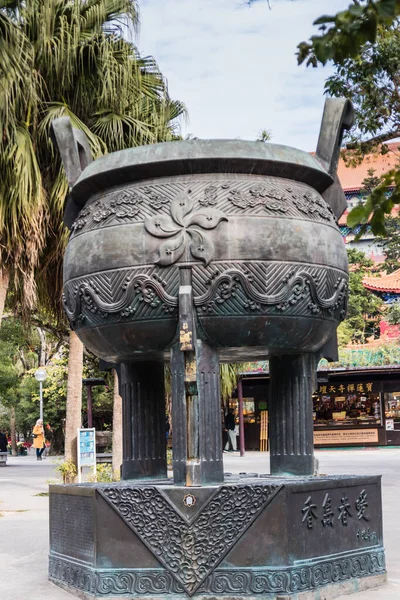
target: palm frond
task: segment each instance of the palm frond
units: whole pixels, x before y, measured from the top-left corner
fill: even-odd
[[[0,256],[4,266],[15,274],[15,295],[28,311],[36,292],[41,303],[61,315],[61,284],[62,258],[68,235],[61,219],[68,189],[58,154],[49,138],[52,119],[66,115],[71,118],[73,126],[85,132],[95,157],[114,150],[176,138],[179,127],[178,119],[185,115],[185,106],[170,99],[166,81],[153,57],[141,57],[135,45],[125,39],[139,26],[137,0],[0,0],[0,120],[2,131],[0,142]],[[38,283],[35,291],[34,277]]]

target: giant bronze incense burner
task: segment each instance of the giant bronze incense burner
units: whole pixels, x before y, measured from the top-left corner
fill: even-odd
[[[122,483],[106,485],[60,486],[52,487],[50,578],[89,597],[158,596],[206,598],[220,594],[232,597],[288,598],[294,594],[318,592],[319,587],[331,585],[338,595],[349,586],[370,585],[384,575],[379,477],[314,478],[312,399],[317,359],[336,357],[336,328],[346,313],[348,272],[345,248],[336,222],[347,204],[336,174],[342,132],[352,124],[352,107],[348,101],[329,99],[326,104],[315,156],[289,147],[241,141],[198,141],[166,143],[120,151],[93,161],[84,135],[73,129],[67,117],[52,124],[71,188],[64,220],[72,231],[64,261],[64,304],[71,326],[88,348],[118,369],[124,414]],[[271,383],[269,400],[271,477],[223,481],[219,372],[219,360],[250,360],[269,357]],[[170,359],[172,376],[173,481],[167,479],[164,427],[164,361]],[[61,518],[66,509],[79,513],[76,526]],[[87,537],[79,542],[82,527]]]

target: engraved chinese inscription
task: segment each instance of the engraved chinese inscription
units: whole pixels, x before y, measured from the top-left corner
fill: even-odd
[[[306,522],[309,529],[313,528],[314,519],[315,521],[317,519],[317,515],[316,511],[317,507],[314,503],[313,505],[311,497],[310,495],[305,502],[302,511],[303,515],[302,522]]]
[[[368,494],[364,488],[355,496],[350,497],[342,492],[339,500],[331,498],[333,494],[328,492],[324,493],[322,501],[313,500],[310,494],[306,499],[301,509],[302,517],[301,522],[307,525],[307,529],[313,529],[318,519],[324,528],[334,528],[336,523],[344,527],[348,526],[351,519],[362,521],[370,521]],[[373,534],[370,530],[359,529],[357,535],[357,539],[370,539]]]
[[[367,501],[367,494],[365,490],[362,490],[356,502],[357,516],[359,520],[363,520],[368,521],[371,519],[365,514],[369,505]]]
[[[334,523],[334,518],[335,514],[332,508],[332,501],[328,493],[325,496],[322,506],[323,511],[322,522],[323,526],[326,527],[328,526],[333,527]]]
[[[339,512],[338,520],[343,524],[341,525],[347,526],[348,522],[348,517],[351,517],[352,515],[350,511],[350,505],[347,496],[343,496],[341,500],[341,504],[338,510]]]

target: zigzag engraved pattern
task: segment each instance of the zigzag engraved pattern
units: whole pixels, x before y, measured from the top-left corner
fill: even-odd
[[[64,307],[71,324],[83,324],[89,319],[91,325],[98,325],[104,323],[104,318],[111,322],[123,320],[127,317],[131,320],[160,319],[167,318],[176,312],[177,306],[178,281],[179,275],[177,269],[166,270],[156,267],[141,267],[134,269],[124,269],[99,273],[75,279],[65,283],[63,297]]]
[[[169,214],[171,202],[177,195],[190,189],[192,197],[195,199],[194,212],[205,206],[217,208],[227,215],[278,216],[282,218],[293,218],[309,220],[327,224],[336,227],[334,219],[322,197],[311,187],[303,183],[277,177],[268,177],[248,175],[237,176],[221,174],[201,175],[147,180],[144,186],[143,182],[121,186],[92,196],[81,211],[73,226],[71,235],[75,236],[94,229],[134,222],[139,223],[156,214]],[[245,204],[238,207],[237,202]]]
[[[198,264],[192,265],[194,299],[199,315],[244,315],[261,311],[268,314],[315,315],[338,319],[344,317],[347,297],[347,277],[342,271],[332,268],[291,263],[250,261],[245,263],[213,263],[207,267]],[[75,279],[66,283],[64,289],[64,306],[71,324],[83,325],[88,321],[94,326],[109,322],[118,322],[128,318],[132,320],[163,319],[176,316],[178,303],[179,273],[177,268],[164,269],[160,267],[140,267],[133,269],[123,269],[99,273]]]
[[[228,316],[261,311],[270,314],[283,313],[289,315],[322,315],[327,317],[344,318],[347,299],[347,275],[340,270],[324,267],[280,262],[270,263],[253,261],[244,263],[214,263],[206,268],[193,267],[194,301],[199,314]]]

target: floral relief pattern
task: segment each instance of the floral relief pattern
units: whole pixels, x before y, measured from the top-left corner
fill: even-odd
[[[178,261],[186,251],[188,259],[192,258],[201,260],[207,266],[212,259],[214,252],[213,242],[203,230],[213,230],[223,221],[228,221],[227,217],[219,210],[214,208],[201,208],[193,214],[194,200],[190,189],[180,193],[172,200],[170,209],[171,217],[167,215],[158,215],[145,219],[145,227],[148,233],[157,238],[169,238],[158,247],[159,256],[155,263],[164,266],[168,266]]]
[[[158,212],[165,205],[169,203],[169,198],[158,193],[150,187],[146,186],[139,189],[140,193],[133,189],[128,189],[115,191],[106,194],[103,198],[84,206],[71,228],[72,233],[82,230],[88,224],[90,220],[97,225],[101,223],[115,219],[124,221],[133,219],[139,215],[141,211],[141,204],[144,202],[147,206]]]
[[[260,184],[258,184],[249,189],[249,195],[247,195],[241,191],[235,189],[231,189],[229,198],[233,205],[243,209],[248,207],[253,208],[257,206],[262,206],[272,211],[284,213],[288,211],[287,198],[284,194],[277,189],[273,188],[268,188]]]
[[[143,201],[143,197],[133,191],[114,192],[107,197],[106,201],[97,200],[94,204],[85,206],[80,212],[77,218],[71,228],[71,232],[79,231],[88,223],[87,219],[90,215],[94,223],[98,224],[108,220],[109,218],[113,217],[117,219],[131,219],[137,216],[140,211],[140,205]],[[110,197],[112,198],[110,202]]]
[[[218,187],[211,185],[204,189],[204,197],[199,200],[200,204],[203,206],[214,206],[217,204],[218,196]]]
[[[333,213],[331,208],[318,194],[308,191],[304,192],[301,196],[295,192],[292,188],[288,187],[287,190],[291,195],[294,203],[298,210],[304,214],[311,215],[311,216],[318,215],[323,219],[328,221],[333,219]]]
[[[199,586],[219,563],[255,519],[281,488],[276,485],[243,485],[241,486],[222,486],[196,516],[190,524],[184,520],[155,487],[144,487],[110,486],[99,491],[181,585],[189,595],[193,595]]]
[[[333,221],[333,214],[331,209],[321,197],[316,192],[307,190],[303,192],[288,186],[283,191],[273,186],[261,184],[256,184],[249,189],[247,193],[241,190],[235,189],[231,189],[229,193],[229,201],[235,206],[244,210],[261,206],[267,211],[284,214],[288,212],[290,207],[294,205],[298,211],[310,217],[319,217],[324,220],[329,221]]]
[[[162,195],[158,193],[146,185],[141,191],[146,195],[147,199],[147,204],[155,210],[161,210],[162,206],[168,204],[169,200],[168,197]]]

